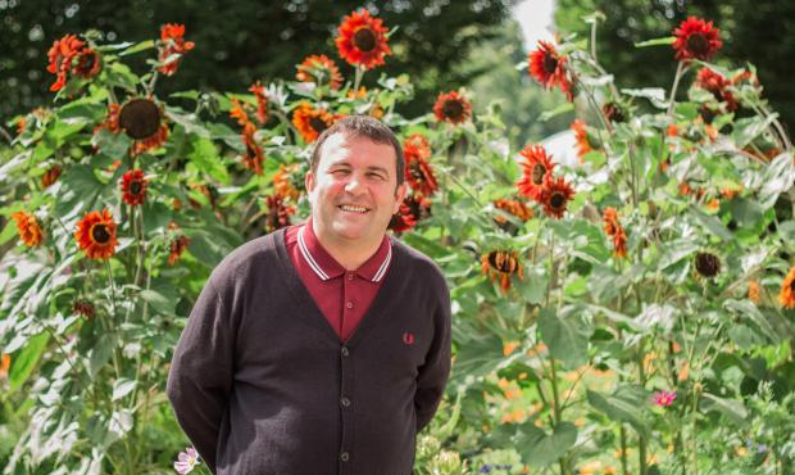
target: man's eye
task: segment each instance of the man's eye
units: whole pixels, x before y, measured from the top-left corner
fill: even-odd
[[[335,169],[337,170],[333,170],[331,173],[336,175],[337,174],[348,174],[349,172],[348,170],[344,169]]]
[[[378,173],[369,173],[368,175],[372,178],[382,180],[386,178],[382,175]]]

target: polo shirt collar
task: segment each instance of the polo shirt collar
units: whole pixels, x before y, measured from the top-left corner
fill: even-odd
[[[297,235],[298,247],[303,257],[311,269],[321,280],[326,281],[343,275],[347,270],[340,264],[325,250],[313,231],[311,217],[299,230]],[[392,258],[391,240],[385,235],[377,251],[354,272],[363,279],[376,283],[382,280],[388,268]]]

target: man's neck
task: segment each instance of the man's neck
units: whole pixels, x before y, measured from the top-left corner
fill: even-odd
[[[383,238],[369,242],[358,241],[354,243],[346,240],[338,240],[324,234],[317,224],[313,219],[312,224],[312,230],[316,238],[323,248],[343,267],[348,271],[354,271],[360,267],[377,252],[383,240]]]

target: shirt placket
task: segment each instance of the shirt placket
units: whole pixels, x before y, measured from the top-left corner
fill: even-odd
[[[353,355],[351,350],[346,343],[342,343],[340,350],[341,370],[341,391],[339,400],[341,413],[342,429],[341,445],[339,456],[339,475],[348,475],[352,473],[352,458],[358,454],[351,453],[354,445],[354,403],[352,395],[353,385]]]

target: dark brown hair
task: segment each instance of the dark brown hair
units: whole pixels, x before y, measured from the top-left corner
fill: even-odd
[[[401,145],[397,138],[390,128],[380,121],[372,117],[364,115],[351,115],[338,121],[321,133],[317,141],[311,157],[311,172],[316,175],[321,156],[323,143],[332,135],[338,133],[344,134],[349,137],[363,137],[379,144],[391,145],[395,151],[396,161],[397,185],[401,185],[404,181],[405,162]]]

